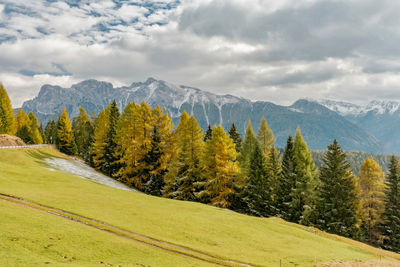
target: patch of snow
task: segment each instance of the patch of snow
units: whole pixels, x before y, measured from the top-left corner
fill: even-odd
[[[303,111],[295,108],[289,108],[289,110],[300,113],[305,113]]]
[[[307,100],[315,102],[343,116],[349,115],[358,116],[362,114],[363,114],[363,107],[350,103],[341,101],[327,100],[328,99],[320,100],[311,100],[309,99]]]
[[[46,158],[45,161],[53,168],[53,172],[55,168],[56,169],[68,173],[72,174],[79,177],[88,179],[101,184],[111,187],[124,190],[130,191],[137,192],[137,191],[113,179],[98,172],[84,163],[80,161],[76,160],[70,160],[59,158]]]

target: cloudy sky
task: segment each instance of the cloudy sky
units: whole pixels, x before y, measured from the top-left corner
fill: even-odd
[[[19,106],[26,100],[34,97],[44,83],[69,86],[82,80],[91,78],[113,82],[114,86],[128,85],[135,81],[143,81],[148,77],[153,77],[177,84],[189,85],[220,94],[228,93],[256,100],[265,100],[287,105],[297,99],[306,97],[345,100],[357,103],[364,103],[372,99],[391,100],[400,100],[400,1],[370,0],[317,1],[313,0],[148,0],[103,0],[91,1],[69,0],[65,1],[49,0],[0,0],[0,80],[6,88],[15,107]]]

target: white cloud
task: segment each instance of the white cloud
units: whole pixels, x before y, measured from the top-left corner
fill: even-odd
[[[347,1],[285,0],[280,1],[262,0],[189,0],[179,3],[175,0],[152,1],[148,0],[123,1],[120,5],[112,1],[83,1],[71,6],[62,1],[53,2],[24,0],[3,0],[0,8],[0,52],[0,79],[6,86],[15,105],[20,105],[24,99],[33,98],[43,83],[59,84],[63,86],[88,78],[102,79],[121,85],[144,79],[151,76],[179,84],[186,84],[218,93],[229,93],[257,100],[267,100],[287,104],[301,97],[330,98],[361,102],[376,99],[400,99],[400,80],[397,76],[400,71],[398,44],[400,40],[398,8],[400,4],[392,1],[352,0]],[[73,75],[61,77],[57,63]],[[41,75],[25,76],[19,73],[37,73]]]

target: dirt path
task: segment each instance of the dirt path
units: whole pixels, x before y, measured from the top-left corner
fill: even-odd
[[[138,242],[166,251],[188,257],[205,262],[221,266],[258,266],[221,257],[169,242],[158,240],[148,236],[133,232],[108,224],[104,222],[89,218],[70,212],[29,201],[22,198],[6,194],[0,193],[0,200],[6,201],[14,204],[33,209],[57,216],[103,231],[111,233],[120,237],[126,238],[136,242]]]

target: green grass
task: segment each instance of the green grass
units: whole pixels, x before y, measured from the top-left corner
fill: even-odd
[[[312,266],[316,258],[318,263],[336,260],[344,260],[348,261],[361,260],[365,261],[386,258],[390,260],[400,259],[400,255],[379,250],[357,242],[336,236],[327,234],[275,218],[266,219],[247,216],[197,203],[178,201],[148,196],[144,194],[125,191],[111,188],[58,171],[49,171],[42,158],[61,154],[49,148],[34,150],[0,150],[0,193],[12,194],[26,199],[100,220],[116,226],[162,240],[185,246],[221,257],[259,265],[278,266],[281,259],[285,266],[294,266],[290,262],[305,266]],[[195,260],[188,259],[183,256],[175,256],[183,261],[168,261],[169,252],[164,258],[163,251],[148,247],[149,254],[141,253],[136,259],[155,262],[161,266],[192,266],[187,262],[204,264]],[[108,236],[120,244],[120,248],[126,246],[126,253],[115,254],[113,261],[130,262],[128,249],[136,246],[134,242],[115,236]],[[108,248],[104,245],[97,253],[96,246],[91,246],[91,239],[86,237],[87,242],[74,246],[75,250],[89,250],[100,255]],[[105,238],[106,233],[83,226],[76,227],[76,234],[87,232],[90,237]],[[10,220],[3,223],[3,204],[0,208],[0,226],[7,225],[10,232],[19,230],[18,222],[24,218],[19,217],[16,223]],[[0,265],[7,265],[18,255],[18,251],[11,251],[0,258]],[[41,250],[33,245],[20,255],[41,257]],[[59,234],[64,234],[64,228],[55,226],[59,224],[75,224],[71,222],[63,222],[63,218],[53,218],[58,221],[51,224]],[[33,216],[42,217],[52,217],[37,211],[28,211]],[[86,263],[90,264],[93,257],[88,257]],[[79,257],[81,263],[85,263],[85,257]],[[20,207],[22,214],[27,208]],[[27,231],[31,225],[24,226]],[[1,235],[0,242],[4,239]]]
[[[9,203],[0,201],[0,212],[1,216],[0,223],[0,266],[37,266],[48,265],[53,266],[57,265],[86,266],[99,266],[101,262],[105,265],[109,264],[125,266],[134,266],[140,264],[147,266],[167,266],[174,262],[180,266],[208,266],[200,261],[194,261],[188,258],[161,251],[151,247],[122,238],[117,237],[112,234],[104,232],[54,216]]]

